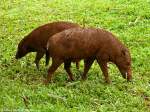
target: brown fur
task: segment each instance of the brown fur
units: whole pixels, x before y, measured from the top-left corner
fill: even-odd
[[[71,61],[74,61],[84,59],[84,72],[82,76],[82,79],[86,79],[87,77],[86,75],[92,64],[95,59],[96,59],[105,77],[105,81],[110,84],[110,79],[109,79],[107,63],[110,62],[114,63],[119,69],[121,73],[124,78],[127,78],[128,81],[131,80],[131,59],[130,54],[127,48],[111,33],[107,31],[102,29],[90,28],[71,28],[73,29],[66,30],[56,34],[57,35],[52,36],[48,41],[47,47],[48,51],[50,57],[52,57],[52,64],[49,69],[48,71],[48,75],[47,79],[45,83],[47,83],[51,81],[52,75],[57,68],[64,62],[65,68],[71,80],[72,78],[73,80],[73,75],[71,72],[70,67]]]
[[[21,58],[30,52],[37,52],[35,60],[35,65],[36,63],[37,68],[39,68],[39,62],[42,57],[43,57],[46,52],[46,45],[49,38],[50,37],[55,34],[64,30],[74,27],[79,27],[79,25],[74,23],[67,22],[63,22],[61,21],[59,22],[55,22],[46,24],[39,27],[34,30],[29,34],[22,39],[18,46],[18,49],[16,55],[16,59],[17,59]],[[50,58],[46,57],[46,65],[48,65],[49,59]],[[77,61],[77,63],[77,69],[79,66]]]

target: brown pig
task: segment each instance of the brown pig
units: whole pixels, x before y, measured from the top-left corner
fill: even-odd
[[[48,70],[48,75],[46,81],[45,79],[45,83],[47,83],[51,81],[52,75],[59,66],[60,66],[63,62],[65,66],[65,70],[66,70],[70,79],[72,79],[73,75],[70,70],[70,66],[72,60],[73,61],[84,59],[84,72],[82,76],[82,79],[86,79],[87,77],[86,75],[90,68],[94,60],[96,59],[103,73],[106,82],[110,84],[110,79],[109,79],[107,63],[110,62],[114,63],[117,66],[123,77],[129,81],[131,80],[131,59],[130,54],[128,50],[112,33],[107,31],[103,29],[89,28],[72,28],[61,32],[54,35],[48,40],[47,47],[47,51],[50,57],[52,57],[52,64]]]
[[[35,29],[30,33],[22,39],[18,46],[18,49],[16,55],[16,59],[22,58],[22,57],[31,52],[37,52],[36,57],[34,62],[35,62],[37,68],[39,68],[39,62],[42,57],[43,57],[46,52],[46,45],[49,38],[50,37],[55,34],[64,30],[74,27],[79,27],[79,25],[74,23],[59,21],[60,22],[55,22],[46,24],[39,27]],[[48,65],[49,59],[46,55],[46,65]],[[77,69],[79,66],[77,61],[77,65],[76,63]]]

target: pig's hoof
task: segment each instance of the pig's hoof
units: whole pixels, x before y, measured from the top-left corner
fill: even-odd
[[[74,80],[74,78],[70,79],[71,78],[67,79],[67,82],[73,82]]]
[[[127,78],[127,82],[132,82],[132,79],[130,79],[128,80]]]
[[[106,80],[104,81],[108,84],[111,84],[111,80]]]
[[[39,71],[40,70],[38,65],[37,67],[36,65],[36,69]]]
[[[40,70],[39,66],[36,66],[37,70],[39,71]]]
[[[82,77],[82,79],[84,82],[87,78],[88,77]]]
[[[132,77],[127,77],[127,82],[131,82],[132,81]]]
[[[45,80],[43,82],[44,85],[48,85],[50,82],[51,81]]]
[[[35,60],[34,62],[37,69],[38,71],[39,69],[39,65]]]

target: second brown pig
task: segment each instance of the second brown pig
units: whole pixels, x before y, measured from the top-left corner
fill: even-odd
[[[36,57],[34,62],[35,62],[37,68],[39,68],[39,62],[42,57],[43,57],[46,52],[46,45],[49,38],[50,37],[55,34],[64,30],[69,29],[75,27],[79,27],[79,25],[74,23],[68,22],[58,21],[60,22],[54,22],[43,25],[35,29],[21,40],[18,46],[18,49],[16,53],[16,59],[18,59],[23,57],[27,54],[31,52],[37,52]],[[46,55],[46,65],[48,65],[49,59]],[[78,61],[76,64],[77,68],[79,68]]]

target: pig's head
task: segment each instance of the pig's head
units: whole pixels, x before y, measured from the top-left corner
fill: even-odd
[[[28,47],[26,44],[25,40],[24,39],[19,43],[18,47],[15,58],[18,59],[22,58],[24,56],[29,52]]]
[[[129,52],[127,48],[123,48],[120,53],[120,55],[116,57],[116,61],[115,62],[117,66],[123,77],[124,78],[128,80],[126,81],[130,81],[132,79],[131,64],[131,57]]]

